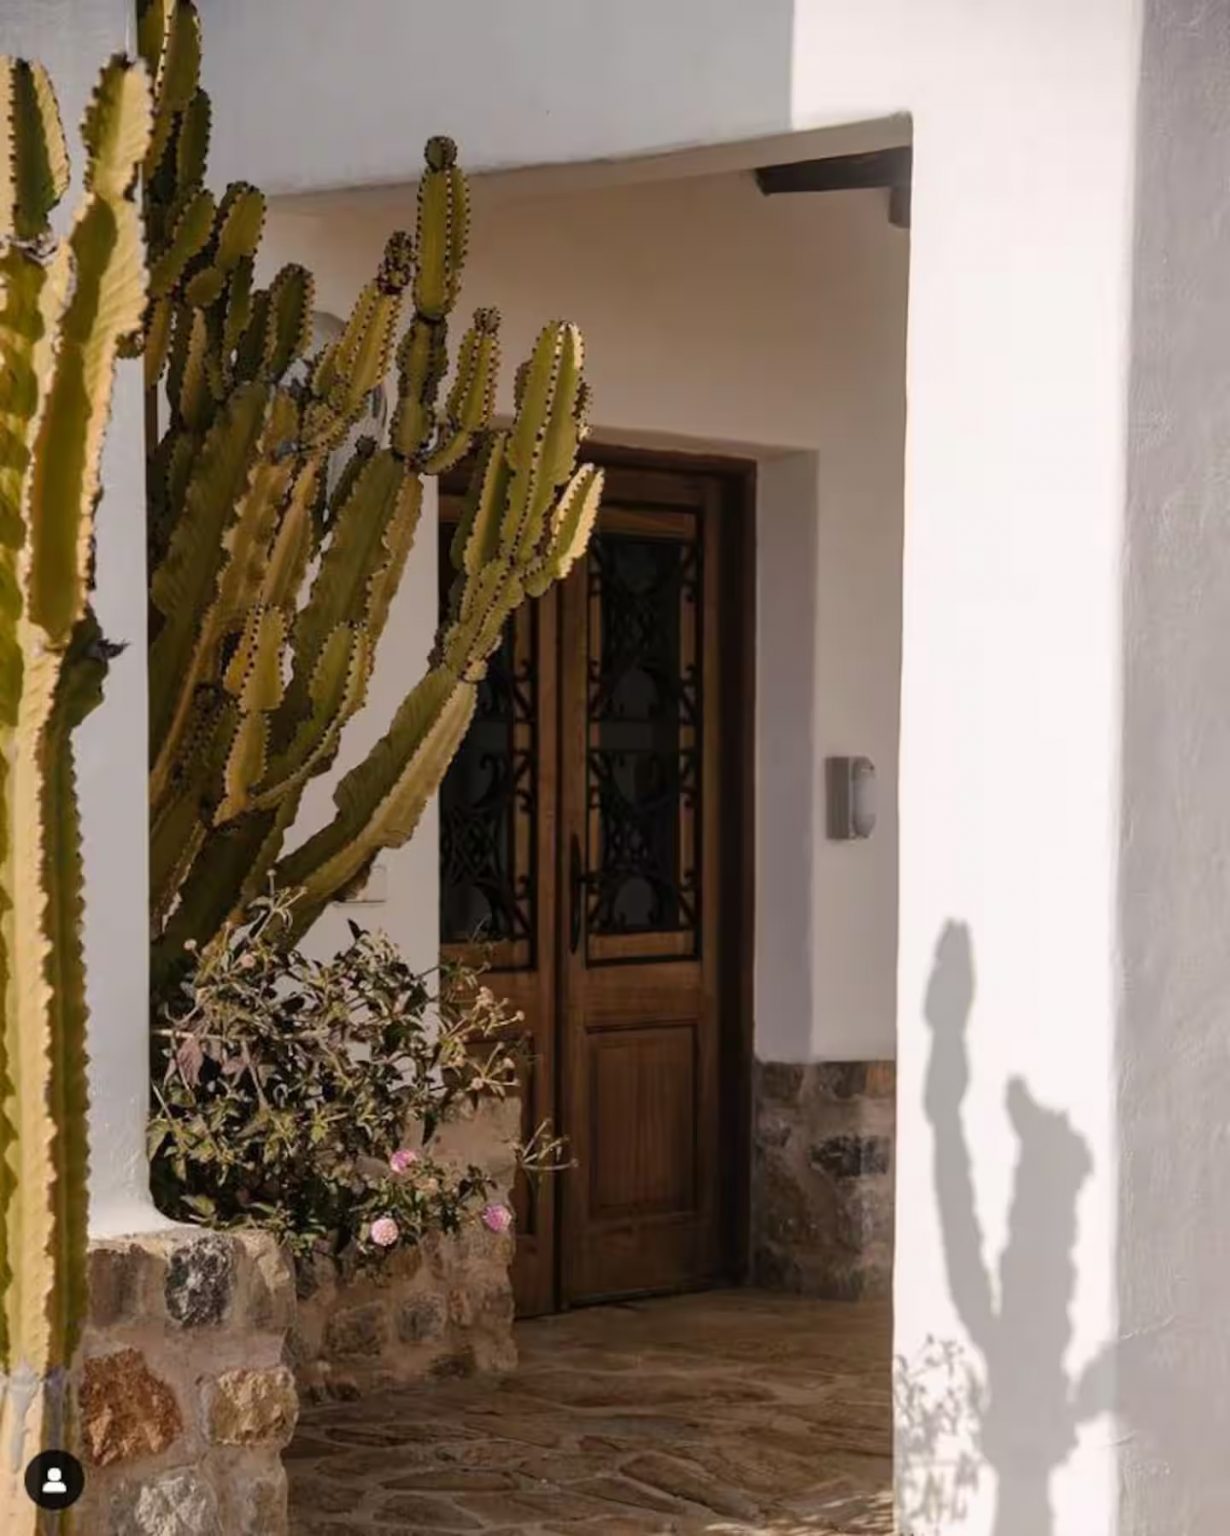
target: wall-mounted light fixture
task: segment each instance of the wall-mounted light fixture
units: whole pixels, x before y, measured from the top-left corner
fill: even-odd
[[[831,757],[826,760],[828,835],[833,840],[868,839],[876,823],[876,777],[874,763],[865,756],[850,757]]]

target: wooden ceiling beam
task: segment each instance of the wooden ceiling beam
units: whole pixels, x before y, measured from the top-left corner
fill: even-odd
[[[912,149],[909,145],[886,149],[782,164],[755,169],[755,178],[763,195],[888,188],[890,192],[889,215],[895,226],[909,228]]]

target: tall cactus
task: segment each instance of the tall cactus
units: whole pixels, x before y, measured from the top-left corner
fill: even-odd
[[[0,58],[0,655],[0,1208],[0,1394],[0,1528],[16,1536],[35,1531],[37,1511],[21,1487],[24,1463],[41,1446],[62,1446],[71,1435],[66,1379],[85,1310],[86,1198],[85,994],[81,937],[82,875],[71,732],[100,699],[108,652],[90,608],[93,523],[117,351],[141,326],[146,287],[140,220],[132,197],[151,127],[151,100],[144,67],[116,57],[103,72],[82,125],[86,159],[83,201],[66,241],[53,238],[48,218],[69,184],[68,158],[54,92],[40,65]]]
[[[468,191],[450,139],[429,140],[418,195],[417,230],[392,234],[376,275],[360,293],[341,336],[309,359],[313,279],[301,266],[286,266],[262,289],[253,281],[266,204],[256,188],[237,182],[217,201],[204,185],[211,108],[199,83],[200,23],[190,0],[148,0],[140,12],[140,45],[155,82],[155,126],[144,168],[152,282],[144,332],[151,421],[166,418],[149,443],[148,488],[151,571],[151,872],[155,986],[172,978],[189,944],[206,942],[273,879],[301,892],[295,910],[302,930],[328,902],[361,882],[378,852],[408,840],[464,734],[487,663],[509,613],[562,575],[585,547],[602,487],[599,471],[574,465],[586,429],[581,338],[570,324],[548,325],[518,377],[514,423],[492,428],[499,355],[497,314],[480,309],[460,341],[449,383],[448,322],[457,300],[468,230]],[[424,672],[367,758],[337,784],[333,821],[293,851],[282,849],[307,783],[333,765],[345,724],[364,704],[378,643],[415,534],[425,481],[476,453],[480,468],[453,554],[459,572],[452,608]],[[396,399],[384,443],[363,437],[338,473],[336,459],[390,368],[396,367]]]

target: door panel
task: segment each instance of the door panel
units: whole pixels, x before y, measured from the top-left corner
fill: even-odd
[[[516,1293],[522,1315],[611,1296],[702,1286],[729,1274],[735,1211],[721,1196],[742,1114],[741,1089],[722,1069],[745,1076],[745,1053],[718,1009],[720,960],[727,992],[735,967],[737,902],[720,891],[724,859],[737,877],[741,867],[720,844],[722,795],[740,790],[721,745],[732,691],[730,625],[719,611],[730,478],[713,473],[623,465],[608,469],[606,494],[589,551],[566,581],[511,621],[468,738],[441,791],[441,916],[445,953],[475,959],[474,933],[481,927],[492,963],[491,984],[526,1014],[525,1135],[548,1116],[569,1139],[576,1167],[517,1193]],[[445,495],[443,547],[461,502]]]
[[[717,1276],[722,1257],[716,1193],[720,1044],[712,980],[719,851],[705,808],[720,796],[716,744],[717,667],[705,665],[719,581],[716,509],[709,481],[681,475],[641,472],[611,476],[589,555],[561,592],[561,826],[585,855],[568,866],[569,938],[561,969],[560,1020],[563,1108],[583,1178],[564,1180],[561,1298],[567,1304],[628,1292],[703,1284]]]

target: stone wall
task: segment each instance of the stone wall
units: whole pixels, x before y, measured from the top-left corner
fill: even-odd
[[[458,1236],[432,1238],[420,1247],[393,1254],[371,1269],[341,1272],[330,1262],[299,1270],[297,1320],[288,1342],[288,1356],[304,1398],[355,1397],[415,1380],[511,1370],[517,1361],[512,1329],[514,1306],[510,1275],[514,1244],[513,1235],[493,1233],[476,1221]],[[497,1183],[492,1201],[507,1201],[515,1172],[511,1146],[519,1132],[520,1104],[512,1101],[484,1104],[479,1111],[441,1127],[432,1150],[441,1160],[484,1167]]]
[[[835,1299],[889,1295],[892,1283],[895,1110],[895,1064],[890,1061],[799,1064],[757,1063],[756,1075],[753,1192],[753,1267],[757,1284]]]
[[[271,1239],[260,1234],[222,1234],[181,1227],[153,1235],[93,1242],[90,1251],[90,1315],[76,1377],[86,1482],[77,1528],[96,1536],[282,1536],[287,1531],[286,1484],[279,1454],[295,1428],[298,1401],[292,1373],[283,1362],[284,1338],[293,1320],[295,1301],[292,1267]]]

